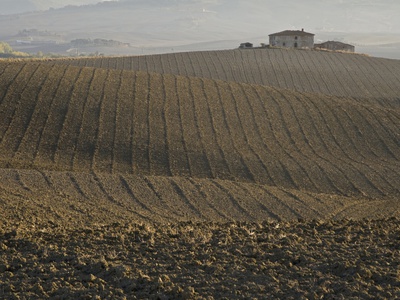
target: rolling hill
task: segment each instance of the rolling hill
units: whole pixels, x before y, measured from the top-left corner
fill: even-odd
[[[22,295],[33,298],[90,298],[94,295],[116,299],[157,297],[161,299],[247,299],[256,297],[295,298],[321,298],[324,294],[341,297],[394,298],[400,293],[400,274],[398,269],[400,217],[400,61],[337,53],[256,49],[172,54],[135,57],[47,60],[0,60],[0,297],[14,299]]]
[[[28,170],[26,182],[45,184],[37,190],[52,190],[53,181],[49,177],[60,176],[66,187],[53,187],[74,198],[99,200],[99,195],[106,201],[121,197],[135,210],[146,210],[135,217],[159,210],[165,203],[177,201],[184,210],[176,220],[186,220],[195,217],[201,220],[225,219],[260,220],[327,216],[326,211],[349,217],[375,215],[381,208],[363,210],[380,199],[397,206],[393,201],[400,193],[399,111],[395,88],[400,83],[394,75],[382,85],[374,79],[383,78],[384,71],[396,74],[396,69],[388,67],[390,61],[366,58],[360,56],[323,53],[298,54],[316,56],[317,62],[328,61],[319,56],[332,56],[344,65],[349,61],[365,72],[361,73],[338,71],[325,74],[329,85],[316,81],[322,76],[327,64],[316,64],[303,72],[290,72],[292,66],[284,60],[271,61],[280,77],[263,72],[268,66],[255,72],[256,59],[267,61],[258,50],[253,62],[247,57],[252,51],[229,53],[195,53],[172,56],[64,60],[53,62],[2,62],[1,82],[3,87],[0,109],[1,168],[14,170],[15,186],[26,186],[17,170]],[[269,82],[279,87],[242,83],[240,80]],[[274,49],[271,55],[289,58],[290,52]],[[239,65],[229,59],[227,55],[242,56],[243,65]],[[339,214],[336,206],[346,209],[350,202],[358,207]],[[211,67],[205,69],[202,61],[193,62],[195,57],[204,57]],[[217,204],[219,217],[206,211]],[[154,198],[154,208],[146,205],[149,195]],[[107,181],[115,182],[111,191],[106,191]],[[147,69],[154,72],[132,71],[134,67]],[[385,91],[378,99],[375,86]],[[373,77],[368,73],[369,69],[378,65]],[[313,93],[296,90],[296,87],[317,92]],[[20,194],[4,187],[5,193]],[[225,212],[220,206],[222,202],[225,207],[232,206]],[[349,88],[356,80],[360,85]],[[347,91],[353,97],[342,97]],[[398,208],[390,213],[396,216]],[[361,66],[360,61],[369,62]]]
[[[400,103],[399,99],[400,79],[400,60],[395,60],[371,57],[355,54],[336,53],[317,51],[297,51],[282,49],[255,49],[249,51],[243,50],[203,51],[129,57],[104,57],[84,59],[61,60],[57,62],[64,64],[110,69],[131,70],[198,77],[277,87],[299,91],[361,99],[362,103],[370,103],[375,105],[381,102],[386,107],[398,108]]]

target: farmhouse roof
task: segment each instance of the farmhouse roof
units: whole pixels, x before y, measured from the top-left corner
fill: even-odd
[[[355,47],[352,45],[337,41],[325,41],[327,42],[323,42],[319,44],[315,44],[318,45],[322,45],[333,44],[345,46],[350,46]]]
[[[305,32],[303,28],[302,30],[287,30],[280,32],[271,34],[268,36],[314,36],[314,34],[306,32]]]

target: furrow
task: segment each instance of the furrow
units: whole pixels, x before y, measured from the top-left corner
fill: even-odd
[[[210,105],[212,112],[212,116],[215,121],[216,127],[216,133],[220,134],[223,150],[230,164],[233,176],[242,180],[249,181],[254,181],[254,176],[249,169],[248,165],[246,163],[242,154],[235,144],[235,139],[234,134],[229,126],[229,122],[227,118],[227,112],[225,111],[223,103],[227,100],[224,94],[224,88],[213,81],[214,88],[216,93],[214,101],[215,101],[214,105]]]
[[[150,74],[149,83],[149,88],[150,92],[149,101],[149,107],[148,116],[150,121],[149,124],[149,136],[150,146],[149,150],[150,166],[151,175],[162,175],[171,176],[171,169],[169,159],[169,149],[167,133],[165,112],[166,108],[165,89],[163,85],[163,79],[161,74]]]
[[[100,123],[101,118],[100,117],[102,105],[104,98],[104,90],[106,85],[105,83],[110,76],[108,71],[103,69],[96,69],[92,80],[89,86],[89,95],[86,100],[83,110],[82,124],[80,128],[77,145],[74,157],[74,169],[85,171],[94,169],[93,163],[96,152]]]
[[[42,88],[41,85],[47,76],[42,78],[41,70],[42,66],[38,64],[34,64],[29,67],[33,67],[30,72],[26,72],[26,77],[20,82],[19,78],[16,79],[17,89],[13,94],[6,98],[9,101],[3,101],[0,107],[0,111],[3,112],[3,117],[0,121],[0,136],[2,137],[0,145],[0,152],[4,158],[12,158],[15,154],[22,139],[28,122],[29,122],[34,106],[38,100],[37,96]],[[32,95],[34,95],[34,99],[32,99]]]
[[[82,74],[82,68],[72,67],[68,66],[62,78],[51,105],[40,139],[38,149],[38,153],[35,159],[35,164],[39,165],[48,166],[54,165],[57,151],[58,151],[57,146],[62,131],[64,127],[65,122],[74,91],[76,82]]]
[[[145,220],[150,222],[154,220],[154,215],[157,215],[157,218],[163,218],[164,216],[159,214],[149,207],[144,200],[146,200],[146,198],[138,198],[132,186],[136,185],[136,183],[134,179],[130,177],[125,177],[122,175],[119,176],[121,184],[125,189],[128,194],[130,199],[134,200],[134,206],[135,212],[141,216],[141,218],[145,219]],[[140,210],[140,212],[136,211]]]
[[[36,98],[37,100],[32,109],[32,111],[28,112],[30,115],[25,126],[21,126],[21,134],[22,138],[20,143],[17,147],[14,158],[17,160],[33,163],[38,154],[38,148],[50,110],[62,79],[66,72],[67,66],[52,65],[49,69],[47,78],[42,83],[41,89],[38,93]]]
[[[136,92],[134,88],[136,79],[130,72],[122,71],[120,81],[120,87],[118,91],[117,99],[118,99],[116,112],[115,135],[115,140],[113,148],[114,154],[114,165],[113,169],[117,172],[126,173],[132,173],[132,137],[135,124],[135,120],[132,118],[134,111],[134,101],[136,101]]]
[[[87,68],[83,68],[74,86],[69,103],[68,102],[67,110],[63,124],[59,134],[59,138],[57,144],[57,151],[54,158],[56,164],[60,167],[65,168],[68,170],[73,167],[73,160],[77,145],[80,130],[83,118],[83,109],[89,93],[89,87],[93,78],[95,69]]]
[[[208,104],[209,102],[208,96],[205,87],[206,85],[203,79],[195,80],[191,80],[191,85],[190,89],[193,96],[192,105],[194,118],[200,141],[203,151],[204,163],[208,165],[209,171],[209,176],[213,178],[218,177],[218,173],[226,174],[230,173],[228,166],[227,166],[225,157],[217,138],[210,108]],[[198,95],[196,100],[193,95]]]

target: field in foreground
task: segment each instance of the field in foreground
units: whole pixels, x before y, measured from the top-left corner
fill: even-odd
[[[275,223],[265,222],[255,223],[231,222],[222,224],[189,222],[158,226],[114,223],[106,226],[94,226],[76,229],[57,225],[53,223],[36,228],[24,227],[0,229],[0,283],[0,296],[10,299],[183,299],[384,299],[397,299],[400,295],[400,271],[398,261],[400,249],[400,219],[391,219],[372,221],[333,221],[283,222]]]
[[[48,298],[150,298],[154,299],[285,298],[400,298],[399,256],[400,178],[400,75],[397,61],[342,54],[276,50],[197,53],[143,57],[21,62],[0,60],[0,250],[0,297],[13,299]]]

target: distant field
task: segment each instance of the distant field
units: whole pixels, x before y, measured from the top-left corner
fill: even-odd
[[[363,103],[371,101],[373,105],[381,103],[387,107],[399,108],[400,72],[400,60],[396,60],[368,57],[364,55],[313,51],[277,49],[257,49],[255,50],[239,50],[209,51],[126,57],[105,57],[70,60],[59,60],[58,63],[100,68],[133,70],[207,78],[269,86],[300,91],[362,99]]]
[[[400,61],[372,58],[359,55],[273,49],[267,50],[202,52],[133,57],[34,61],[0,60],[0,248],[5,255],[0,255],[0,297],[15,298],[24,295],[40,298],[68,295],[79,298],[93,293],[117,299],[144,297],[156,293],[167,299],[213,299],[208,297],[249,298],[264,295],[280,297],[314,297],[330,294],[391,298],[400,294],[400,271],[395,259],[399,255],[400,173]],[[18,280],[23,272],[40,281],[39,287],[27,279]],[[201,270],[203,283],[195,281],[194,270]],[[306,276],[305,289],[299,285],[298,273]],[[84,249],[74,242],[86,238]],[[314,278],[324,281],[317,290]],[[51,286],[46,281],[48,276],[55,278]],[[237,283],[237,291],[228,288]],[[63,271],[74,276],[66,278]]]

